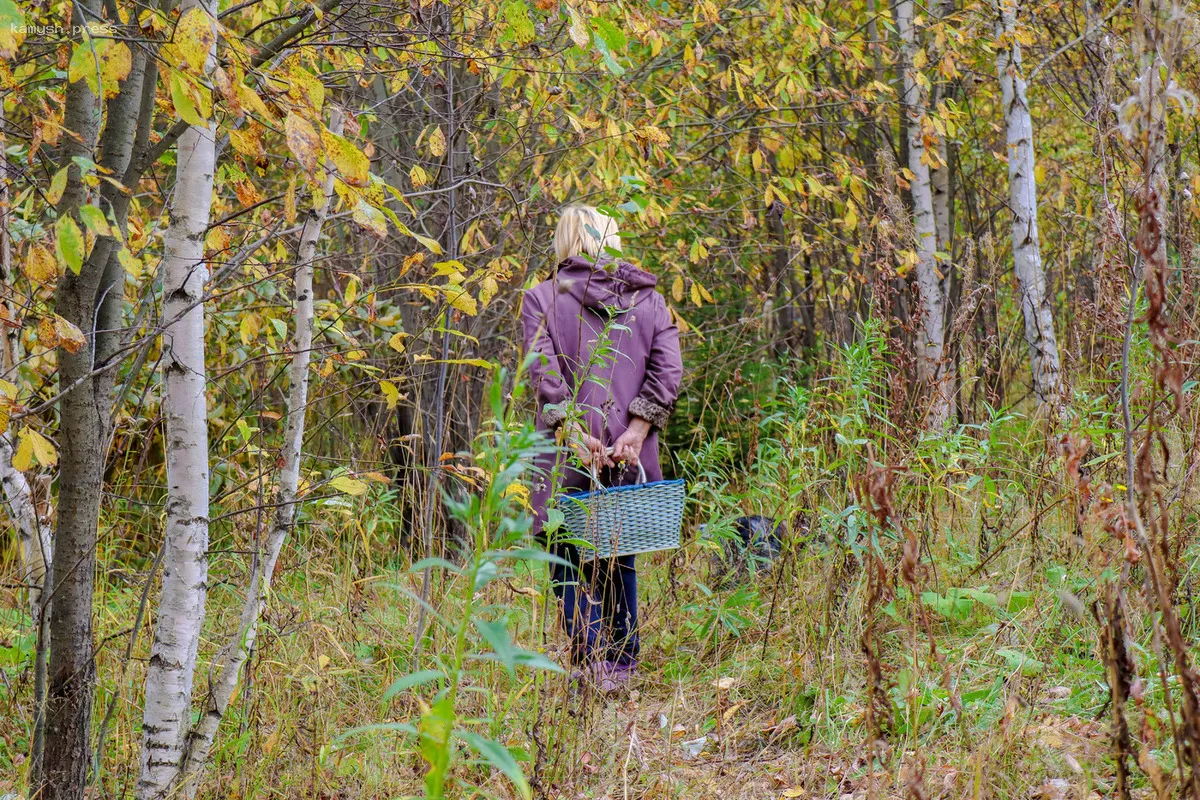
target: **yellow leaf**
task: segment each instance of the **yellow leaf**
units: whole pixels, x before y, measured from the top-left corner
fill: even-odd
[[[499,291],[499,286],[495,278],[491,275],[487,275],[481,280],[480,287],[479,300],[482,306],[487,306]]]
[[[323,105],[324,87],[321,81],[311,73],[302,67],[294,65],[286,77],[289,97],[298,105],[306,108],[313,114],[319,114]]]
[[[259,95],[251,88],[241,83],[240,80],[235,84],[235,90],[239,103],[245,108],[258,114],[262,117],[269,120],[273,118],[273,116]]]
[[[368,486],[365,482],[354,479],[347,476],[340,476],[330,480],[330,484],[334,489],[353,496],[363,495],[367,490]]]
[[[241,340],[244,345],[249,345],[259,336],[260,327],[258,315],[252,313],[243,315],[239,323],[239,333]]]
[[[409,176],[411,183],[414,189],[420,189],[429,183],[429,177],[425,170],[420,165],[415,165],[411,168]]]
[[[86,340],[80,329],[56,314],[53,319],[54,330],[59,346],[71,353],[77,352],[86,345]]]
[[[435,126],[427,141],[427,144],[431,155],[435,158],[440,158],[446,153],[446,138],[440,126]]]
[[[698,287],[698,283],[692,282],[690,293],[690,298],[693,304],[694,304],[698,307],[702,307],[703,303]]]
[[[705,287],[698,282],[695,284],[704,300],[711,304],[716,302],[711,295]]]
[[[62,167],[55,175],[51,181],[49,188],[46,194],[46,198],[49,204],[53,205],[57,205],[64,193],[69,173],[69,167]]]
[[[400,394],[398,388],[393,382],[386,380],[380,380],[379,385],[389,410],[394,410],[400,399]]]
[[[390,337],[388,344],[392,349],[399,353],[403,353],[405,350],[405,345],[404,340],[408,334],[403,332],[399,332]]]
[[[39,344],[48,349],[53,349],[57,347],[58,343],[58,339],[53,320],[49,317],[43,317],[38,321],[37,336]]]
[[[450,286],[445,288],[447,299],[452,307],[470,316],[474,316],[478,313],[478,309],[476,301],[469,293],[457,286]]]
[[[18,446],[11,463],[14,469],[24,472],[28,470],[32,467],[33,457],[33,444],[27,433],[28,429],[23,429],[19,435],[18,440]]]
[[[173,39],[174,45],[182,60],[177,66],[181,69],[186,69],[197,75],[202,75],[211,51],[216,41],[216,32],[211,18],[202,7],[194,6],[182,15],[176,28]]]
[[[315,173],[321,148],[321,140],[313,126],[306,119],[291,111],[285,121],[285,127],[287,146],[300,165],[311,175]]]
[[[847,201],[846,208],[846,212],[843,221],[843,225],[847,231],[851,231],[857,227],[858,219],[856,208],[853,201]]]
[[[441,255],[444,251],[440,244],[435,240],[428,237],[417,234],[412,234],[413,237],[425,247],[436,255]]]
[[[27,428],[23,433],[27,433],[26,441],[29,441],[34,455],[40,465],[47,468],[54,467],[57,463],[58,457],[55,449],[51,442],[39,433],[31,428]]]
[[[250,124],[243,128],[233,128],[228,131],[231,143],[235,151],[252,159],[256,159],[263,154],[263,147],[261,137],[261,126]]]
[[[676,302],[681,302],[684,297],[684,282],[682,276],[676,276],[671,285],[671,295]]]
[[[378,209],[369,204],[366,200],[360,198],[352,211],[352,218],[354,222],[369,230],[381,238],[387,236],[387,220],[384,214]]]
[[[33,244],[30,248],[22,267],[22,271],[33,284],[51,284],[58,278],[58,267],[54,258],[46,248],[39,244]]]
[[[520,505],[527,508],[529,507],[529,499],[530,493],[528,487],[520,483],[515,482],[508,485],[501,495],[506,498],[515,498]]]
[[[323,127],[321,132],[322,140],[327,154],[346,183],[353,186],[366,186],[369,182],[370,163],[367,157],[352,143],[347,139],[328,130]]]
[[[108,99],[117,95],[119,91],[119,83],[127,77],[132,67],[132,55],[128,46],[123,42],[112,41],[101,53],[100,74],[104,98]]]
[[[402,263],[400,274],[401,278],[414,267],[419,265],[424,262],[425,257],[424,253],[418,252],[407,256]]]
[[[761,170],[763,166],[764,161],[762,153],[759,149],[755,149],[751,157],[754,170]]]

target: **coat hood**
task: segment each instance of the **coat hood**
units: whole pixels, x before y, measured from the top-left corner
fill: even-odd
[[[626,309],[641,301],[647,294],[640,290],[651,289],[657,285],[657,277],[626,262],[618,262],[615,270],[610,271],[605,267],[612,262],[611,257],[603,255],[594,263],[586,257],[574,256],[559,264],[554,278],[559,291],[568,293],[584,306],[597,311],[614,308]]]

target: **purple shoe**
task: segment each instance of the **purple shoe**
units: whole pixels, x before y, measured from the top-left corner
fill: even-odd
[[[607,695],[613,695],[626,691],[636,671],[636,665],[628,665],[609,660],[598,661],[594,666],[596,685],[600,692]]]

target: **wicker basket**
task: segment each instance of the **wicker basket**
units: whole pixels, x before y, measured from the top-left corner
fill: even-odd
[[[584,561],[676,548],[680,547],[680,535],[685,497],[685,482],[681,480],[664,480],[647,483],[644,469],[638,464],[639,484],[606,488],[600,486],[593,470],[593,483],[599,487],[593,491],[569,493],[562,496],[559,507],[564,516],[564,527],[573,537],[592,545],[581,549],[580,558]]]

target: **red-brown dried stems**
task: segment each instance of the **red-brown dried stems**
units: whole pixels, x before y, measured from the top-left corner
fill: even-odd
[[[1100,626],[1100,643],[1107,670],[1113,720],[1110,743],[1117,768],[1116,796],[1130,798],[1130,759],[1143,769],[1160,797],[1169,795],[1171,782],[1150,752],[1159,745],[1159,719],[1147,706],[1128,642],[1133,641],[1127,592],[1131,575],[1139,573],[1176,762],[1175,776],[1181,797],[1200,798],[1200,685],[1184,638],[1174,601],[1184,540],[1170,547],[1170,527],[1173,499],[1164,486],[1172,455],[1164,427],[1183,410],[1183,369],[1169,315],[1164,168],[1165,109],[1171,85],[1172,47],[1180,17],[1176,9],[1168,15],[1165,29],[1160,26],[1161,14],[1152,1],[1140,8],[1138,38],[1144,68],[1139,113],[1142,183],[1137,202],[1140,227],[1135,240],[1136,256],[1143,270],[1146,305],[1144,320],[1153,355],[1153,374],[1143,429],[1138,431],[1130,411],[1130,341],[1133,332],[1136,292],[1130,291],[1122,371],[1121,400],[1125,422],[1127,487],[1123,496],[1106,483],[1097,492],[1096,515],[1111,538],[1097,551],[1097,574],[1113,576],[1099,582],[1100,599],[1093,609]],[[1080,466],[1089,442],[1065,436],[1062,443],[1067,474],[1078,488],[1080,516],[1087,513],[1093,491]],[[1126,718],[1126,704],[1131,698],[1142,713],[1142,724],[1135,740]]]
[[[866,621],[860,642],[867,669],[867,699],[866,722],[870,748],[874,756],[882,758],[886,753],[893,712],[888,695],[890,680],[885,676],[878,627],[878,611],[896,595],[882,552],[883,533],[890,531],[900,533],[903,541],[897,572],[912,597],[913,615],[910,630],[910,643],[914,675],[921,661],[918,630],[924,632],[928,649],[927,663],[938,669],[952,706],[961,719],[963,705],[954,686],[946,658],[939,650],[930,617],[921,597],[925,569],[920,560],[921,542],[914,530],[897,515],[893,493],[898,477],[907,471],[904,466],[876,464],[871,451],[866,472],[860,476],[855,488],[859,506],[868,512],[874,522],[870,545],[864,552],[867,586],[864,616]],[[905,783],[908,797],[925,797],[923,786],[923,764],[918,756]],[[919,682],[914,678],[910,683],[914,692],[919,692]]]

